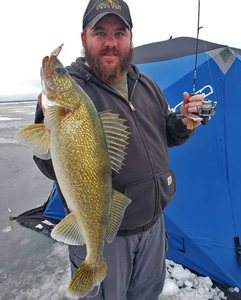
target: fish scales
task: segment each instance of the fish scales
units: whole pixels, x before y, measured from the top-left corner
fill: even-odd
[[[62,186],[61,191],[66,199],[80,199],[75,202],[70,200],[68,204],[70,209],[74,211],[80,211],[79,216],[84,228],[90,228],[85,234],[86,244],[89,239],[93,240],[92,235],[98,240],[97,236],[101,233],[103,239],[104,230],[101,232],[98,228],[106,226],[110,200],[112,193],[109,160],[107,151],[104,140],[104,135],[101,135],[100,124],[96,123],[97,118],[89,117],[88,107],[83,105],[67,118],[62,120],[64,124],[59,124],[59,130],[54,132],[51,138],[51,152],[53,163],[59,184]],[[96,245],[92,243],[89,247],[89,251],[96,251],[95,247]],[[72,151],[73,156],[64,156],[67,151]],[[80,128],[75,120],[82,120]],[[91,226],[93,221],[96,222],[96,226]],[[76,117],[75,113],[82,117]]]

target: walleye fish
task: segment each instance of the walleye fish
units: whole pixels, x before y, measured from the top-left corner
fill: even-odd
[[[112,242],[115,237],[122,220],[126,207],[131,203],[130,199],[112,188],[111,169],[119,172],[123,164],[126,149],[128,144],[127,140],[129,135],[128,128],[122,124],[126,121],[119,118],[117,114],[106,111],[98,113],[93,103],[86,93],[74,81],[57,57],[62,47],[61,44],[50,56],[43,59],[41,71],[42,85],[42,103],[44,110],[44,124],[36,124],[25,127],[16,134],[15,138],[21,143],[32,149],[35,155],[42,159],[52,159],[53,165],[58,183],[71,213],[64,218],[52,231],[51,236],[58,241],[71,245],[81,245],[86,244],[87,252],[86,258],[72,279],[68,287],[67,294],[82,297],[86,295],[105,278],[107,271],[106,261],[103,256],[104,241]]]

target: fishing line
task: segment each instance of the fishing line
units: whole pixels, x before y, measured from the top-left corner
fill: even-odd
[[[196,80],[197,62],[198,49],[199,35],[199,31],[204,27],[200,26],[202,27],[199,26],[200,20],[200,0],[199,0],[198,5],[198,17],[197,34],[196,52],[195,63],[194,77],[193,90],[193,94],[195,94],[196,84]],[[207,50],[206,41],[204,41],[204,45],[206,57],[206,59],[208,66],[211,79],[211,82],[213,89],[215,101],[216,101],[216,93],[214,87],[214,83],[211,71],[210,63],[208,58],[207,57]]]
[[[95,294],[93,295],[91,294],[95,292],[94,291],[93,289],[91,292],[85,297],[89,299],[90,298],[96,297],[98,295],[100,287],[100,283],[97,287],[97,290]]]
[[[193,88],[193,92],[191,93],[195,94],[196,84],[196,78],[197,64],[197,60],[198,48],[199,36],[199,32],[202,27],[199,27],[200,19],[200,0],[199,0],[198,5],[198,17],[197,32],[196,48],[195,63],[194,75]]]
[[[204,45],[206,57],[206,59],[208,66],[209,71],[211,79],[211,83],[213,88],[213,90],[215,101],[217,101],[216,92],[215,90],[213,78],[211,70],[210,62],[207,56],[208,56],[207,51],[206,41],[204,41]]]

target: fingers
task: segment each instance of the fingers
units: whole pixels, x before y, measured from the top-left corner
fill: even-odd
[[[42,92],[41,92],[38,97],[38,104],[42,110],[44,114],[45,110],[42,104]]]
[[[186,92],[184,92],[183,95],[183,103],[180,109],[180,113],[195,118],[197,117],[198,107],[202,105],[202,101],[204,100],[204,96],[202,95],[190,95]],[[193,127],[196,127],[200,125],[202,123],[198,121],[196,121],[193,123]],[[186,118],[182,119],[182,120],[185,125],[187,125],[188,122]]]
[[[195,121],[193,125],[194,128],[202,124],[201,123],[200,121],[199,121]]]
[[[187,104],[189,100],[189,96],[190,97],[188,93],[186,92],[184,92],[183,95],[183,105]]]
[[[202,101],[204,100],[204,96],[202,95],[195,95],[191,96],[186,102],[186,98],[184,101],[184,107],[188,114],[197,113],[197,108],[202,105]]]
[[[38,96],[38,104],[42,110],[42,91]]]

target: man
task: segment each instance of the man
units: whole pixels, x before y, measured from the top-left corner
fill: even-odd
[[[168,112],[168,105],[159,87],[152,79],[138,71],[137,67],[130,64],[133,56],[132,41],[132,22],[128,6],[124,1],[103,1],[90,0],[83,18],[83,31],[81,35],[83,46],[85,50],[85,58],[79,58],[67,68],[70,74],[85,91],[93,101],[98,111],[110,110],[114,113],[118,113],[122,119],[126,119],[131,133],[130,142],[124,168],[119,174],[113,177],[113,188],[127,195],[133,201],[127,208],[121,225],[116,238],[111,244],[105,243],[104,254],[108,268],[107,275],[92,299],[119,300],[157,300],[162,290],[165,278],[165,257],[167,246],[162,212],[171,199],[175,191],[175,178],[169,167],[167,147],[180,145],[187,141],[194,133],[186,128],[187,119],[177,120],[176,114]],[[72,275],[76,272],[86,256],[85,246],[69,246]],[[197,104],[201,104],[203,97],[199,95],[191,97],[185,92],[183,96],[184,100],[179,113],[191,114],[197,112]],[[46,161],[33,157],[42,172],[51,179],[56,180],[52,165],[51,160]],[[38,104],[36,116],[36,123],[43,122],[43,115],[41,109],[41,96]],[[58,192],[67,212],[66,203],[57,183]],[[194,127],[198,126],[200,122],[195,122]]]

